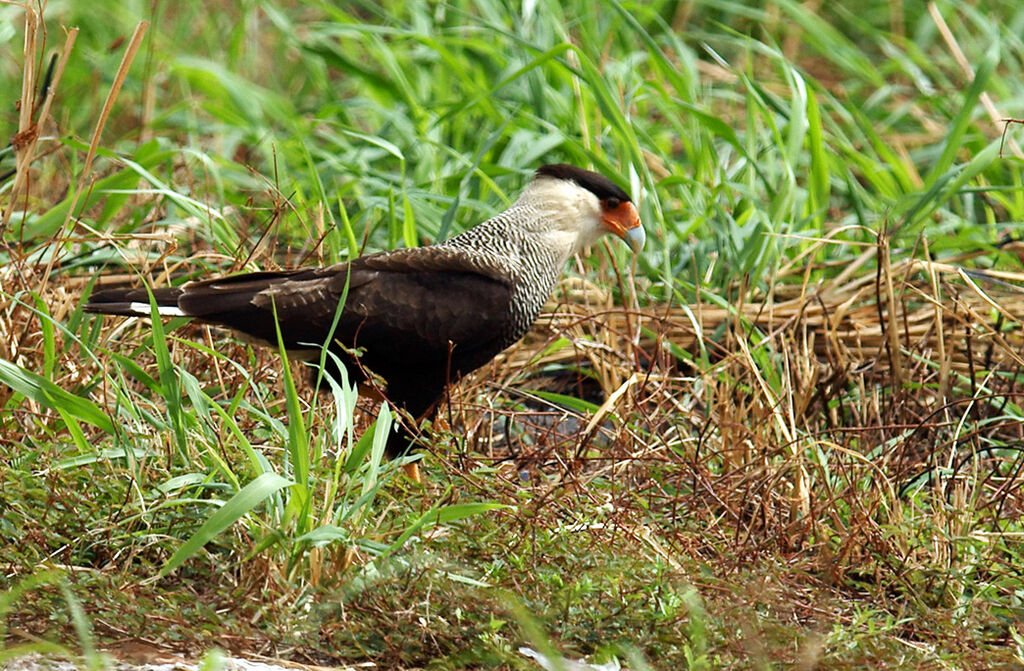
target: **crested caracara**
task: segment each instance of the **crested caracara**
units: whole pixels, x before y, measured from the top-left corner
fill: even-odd
[[[417,421],[432,414],[448,385],[491,360],[529,331],[570,257],[608,232],[619,236],[637,253],[646,241],[637,211],[625,191],[601,174],[562,164],[542,166],[511,208],[443,243],[369,255],[327,267],[230,275],[151,291],[160,315],[190,317],[205,323],[226,326],[257,342],[277,346],[275,314],[285,348],[302,351],[309,361],[320,362],[323,343],[329,347],[323,374],[337,376],[338,360],[346,367],[350,381],[367,382],[369,370],[384,382],[383,396]],[[84,307],[87,312],[117,315],[151,316],[147,290],[117,288],[95,290]],[[414,442],[410,428],[402,428],[388,436],[387,453],[391,458],[405,453]],[[334,324],[342,296],[346,299]]]

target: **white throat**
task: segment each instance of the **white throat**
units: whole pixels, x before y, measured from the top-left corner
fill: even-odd
[[[515,205],[530,210],[534,215],[531,233],[541,235],[552,250],[557,249],[564,263],[572,255],[593,244],[606,231],[601,224],[602,209],[598,198],[591,192],[573,182],[540,175],[532,181],[521,194]]]

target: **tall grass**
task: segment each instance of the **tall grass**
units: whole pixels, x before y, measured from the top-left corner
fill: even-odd
[[[115,3],[49,3],[36,33],[19,5],[0,5],[0,137],[16,138],[0,159],[0,443],[0,481],[17,482],[0,522],[6,574],[30,573],[39,562],[115,567],[126,575],[179,576],[227,561],[248,579],[265,570],[282,594],[299,595],[337,581],[353,590],[355,605],[390,604],[408,573],[422,569],[476,637],[450,643],[509,664],[512,637],[497,615],[481,616],[495,584],[531,601],[548,634],[580,648],[692,669],[738,658],[733,630],[764,647],[763,667],[805,659],[828,666],[894,659],[904,639],[925,640],[941,652],[913,651],[921,666],[961,653],[941,643],[952,632],[971,650],[1011,657],[1012,623],[1020,614],[1019,535],[1019,223],[1024,220],[1019,126],[1003,127],[1002,118],[1023,118],[1024,13],[1017,3],[899,3],[567,2],[231,3],[199,5],[126,1]],[[649,244],[633,268],[624,248],[603,245],[573,269],[549,317],[528,343],[459,388],[433,428],[431,485],[419,491],[380,458],[390,416],[343,384],[316,398],[294,383],[299,367],[202,327],[87,318],[80,307],[97,274],[158,286],[210,273],[340,261],[365,252],[444,239],[505,208],[538,164],[577,163],[613,176],[637,197]],[[445,649],[426,614],[401,605],[400,639],[422,643],[415,659],[373,643],[373,616],[343,621],[369,658],[420,664]],[[768,611],[806,602],[793,584],[832,595],[825,617],[812,603],[794,616],[817,627],[779,634]],[[716,596],[725,593],[752,608],[737,620]],[[16,543],[36,521],[53,528],[34,543]],[[615,617],[597,617],[616,583]],[[48,115],[42,85],[55,54]],[[585,536],[592,554],[569,550]]]

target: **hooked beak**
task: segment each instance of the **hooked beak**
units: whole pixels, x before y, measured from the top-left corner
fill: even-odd
[[[624,240],[630,247],[635,255],[641,251],[645,243],[646,235],[641,223],[639,215],[634,205],[628,201],[624,201],[613,209],[606,210],[602,216],[602,222],[606,229]]]

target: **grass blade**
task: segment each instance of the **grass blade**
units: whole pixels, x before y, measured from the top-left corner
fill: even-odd
[[[271,472],[261,474],[239,491],[204,522],[200,528],[175,552],[160,571],[160,576],[164,577],[173,571],[194,555],[205,545],[280,489],[293,485],[293,481]]]

